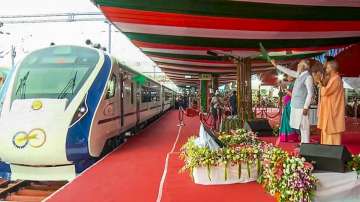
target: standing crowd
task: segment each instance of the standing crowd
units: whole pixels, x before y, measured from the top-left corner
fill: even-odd
[[[226,116],[236,116],[237,114],[237,100],[236,91],[233,91],[229,93],[224,93],[222,96],[218,90],[216,90],[211,97],[210,104],[210,111],[213,119],[212,126],[213,124],[213,129],[217,130],[218,129],[222,119]]]

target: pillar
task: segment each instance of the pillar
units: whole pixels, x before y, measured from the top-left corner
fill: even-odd
[[[208,81],[206,80],[200,80],[200,104],[201,108],[200,108],[202,112],[206,112],[207,110],[208,91]]]
[[[237,61],[236,62],[237,91],[237,104],[238,116],[244,121],[245,121],[252,118],[253,117],[252,106],[252,101],[251,80],[251,59],[249,58],[244,58],[246,59],[241,59]]]
[[[246,119],[252,119],[254,116],[252,108],[252,96],[251,79],[251,60],[250,58],[246,58],[244,62],[245,70],[245,92],[246,110]]]
[[[242,78],[241,74],[242,68],[240,61],[236,61],[236,79],[237,83],[236,87],[237,95],[237,113],[240,118],[244,117],[243,116],[242,111],[242,95],[243,97],[242,91],[242,87],[241,89],[242,83]]]
[[[219,87],[219,83],[218,76],[213,74],[211,80],[211,87],[215,93],[216,89],[217,91]]]

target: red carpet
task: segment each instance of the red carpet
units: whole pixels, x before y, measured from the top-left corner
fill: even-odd
[[[128,142],[72,182],[47,201],[85,201],[89,202],[94,201],[111,201],[138,202],[155,201],[157,197],[160,180],[163,173],[166,155],[171,149],[176,138],[178,129],[176,120],[178,115],[176,111],[171,111],[162,117],[156,122],[150,125],[137,136],[130,138]]]
[[[194,184],[191,179],[188,173],[179,173],[180,168],[183,166],[183,162],[179,158],[179,151],[181,147],[186,141],[189,136],[198,134],[199,126],[199,117],[185,117],[185,126],[182,128],[176,145],[174,145],[178,133],[177,121],[178,117],[177,111],[171,111],[145,129],[137,136],[130,138],[128,142],[70,183],[65,188],[54,195],[49,201],[107,201],[138,202],[153,202],[157,199],[162,178],[167,155],[169,152],[167,171],[163,182],[161,200],[163,202],[199,202],[203,201],[210,202],[230,202],[235,201],[260,202],[275,201],[275,199],[266,193],[262,187],[255,182],[251,183],[243,184],[208,186]],[[352,153],[360,153],[360,134],[356,127],[352,127],[358,132],[351,131],[346,133],[343,137],[343,141]],[[291,152],[295,147],[295,143],[280,143],[281,147]],[[263,140],[275,143],[276,137],[268,137]],[[174,148],[174,152],[169,153]]]

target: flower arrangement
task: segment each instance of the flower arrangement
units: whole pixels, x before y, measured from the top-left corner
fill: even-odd
[[[283,175],[284,161],[288,158],[288,154],[284,151],[279,148],[275,147],[271,147],[264,153],[263,158],[263,172],[261,176],[259,177],[258,182],[261,183],[265,187],[266,191],[272,195],[274,195],[277,193],[281,193],[280,186],[280,181]]]
[[[358,178],[360,174],[360,154],[357,155],[352,155],[352,160],[350,160],[347,164],[348,169],[354,171],[356,171],[357,175]]]
[[[304,161],[306,159],[295,156],[291,156],[286,152],[279,148],[275,147],[268,147],[263,156],[263,171],[261,176],[259,177],[258,182],[261,183],[265,187],[266,191],[272,195],[277,197],[278,201],[283,202],[291,201],[302,202],[309,202],[313,196],[315,192],[316,188],[317,180],[312,174],[313,168],[312,164]]]
[[[239,129],[234,131],[234,130],[230,133],[221,133],[219,137],[219,140],[223,142],[225,145],[233,147],[233,146],[242,145],[250,145],[259,144],[260,142],[256,136],[255,133],[246,131],[245,129]]]
[[[280,202],[293,201],[306,202],[310,202],[312,197],[313,197],[316,189],[317,180],[312,174],[313,168],[312,164],[304,161],[306,159],[292,156],[284,160],[283,166],[284,166],[283,170],[283,174],[280,181]]]
[[[211,166],[225,165],[224,175],[225,181],[227,177],[227,171],[226,169],[228,165],[239,165],[238,171],[241,172],[241,166],[244,162],[246,164],[248,172],[248,176],[250,177],[250,166],[256,163],[257,169],[259,175],[261,168],[260,163],[261,161],[262,151],[260,146],[255,144],[241,144],[243,140],[244,143],[248,142],[256,136],[253,133],[242,130],[235,131],[235,135],[229,135],[223,134],[218,137],[227,146],[214,151],[213,151],[206,147],[198,147],[195,143],[195,137],[190,137],[186,144],[182,146],[180,157],[185,160],[185,164],[181,171],[189,170],[191,175],[194,168],[199,167],[206,167],[208,170],[209,181],[210,179],[210,170]],[[239,179],[242,173],[239,173]]]
[[[229,133],[232,130],[236,130],[234,129],[240,128],[240,127],[242,123],[242,119],[241,121],[240,117],[234,116],[230,116],[223,119],[222,120],[220,126],[220,130],[221,132],[225,132]]]
[[[310,202],[316,190],[317,180],[312,174],[313,166],[302,158],[288,154],[286,151],[258,139],[254,133],[247,131],[243,129],[239,129],[230,133],[220,133],[219,139],[227,146],[213,151],[208,148],[202,148],[197,146],[194,141],[196,137],[191,137],[181,150],[181,157],[186,162],[181,171],[189,170],[192,175],[193,168],[202,167],[207,167],[209,180],[210,180],[210,167],[215,166],[224,165],[224,178],[227,179],[227,170],[228,165],[235,165],[239,166],[238,170],[239,179],[241,175],[241,165],[247,165],[248,175],[250,178],[250,166],[255,164],[258,172],[258,183],[262,184],[268,193],[276,197],[279,202]],[[360,172],[360,155],[354,157],[352,163],[349,163],[352,169]]]

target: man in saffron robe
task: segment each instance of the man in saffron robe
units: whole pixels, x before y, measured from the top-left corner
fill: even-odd
[[[321,129],[321,144],[337,145],[341,145],[341,133],[345,131],[345,98],[343,84],[342,80],[338,72],[339,67],[337,61],[328,61],[326,64],[326,73],[329,79],[325,84],[324,82],[320,89],[320,98],[318,114],[318,128]]]

